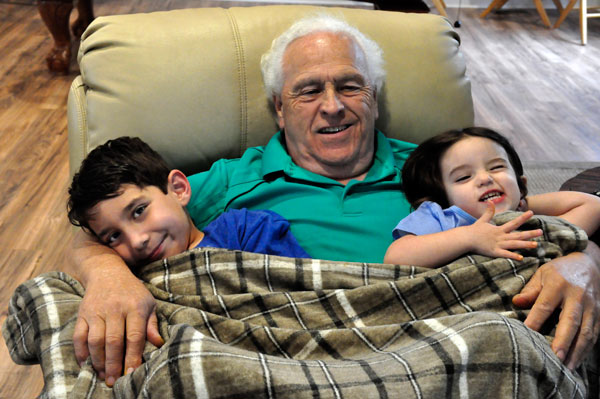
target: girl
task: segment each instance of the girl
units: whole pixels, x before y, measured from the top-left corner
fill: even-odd
[[[466,253],[471,252],[492,257],[503,257],[520,260],[523,256],[510,250],[537,247],[537,242],[529,240],[542,235],[542,230],[515,231],[535,213],[560,217],[580,227],[590,236],[600,225],[600,199],[590,194],[569,191],[544,194],[528,197],[523,167],[518,155],[506,138],[491,129],[473,127],[443,133],[424,142],[410,155],[403,168],[402,177],[405,194],[415,211],[399,222],[393,232],[395,240],[388,249],[384,259],[385,263],[408,264],[434,268],[443,265]],[[516,209],[525,213],[499,227],[489,223],[494,214]]]

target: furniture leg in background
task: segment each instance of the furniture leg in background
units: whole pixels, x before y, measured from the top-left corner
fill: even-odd
[[[538,13],[542,20],[542,22],[546,27],[551,28],[552,26],[545,10],[542,3],[542,0],[533,0]],[[491,11],[498,10],[504,6],[509,0],[493,0],[490,4],[480,15],[481,18],[485,18]],[[553,0],[554,3],[559,11],[562,12],[563,8],[559,0]]]
[[[445,0],[432,0],[433,3],[440,15],[445,16],[443,17],[449,18],[447,13],[446,10],[446,5],[444,1]]]
[[[587,19],[600,17],[600,7],[594,7],[588,8],[587,0],[581,0],[580,5],[580,26],[581,42],[584,46],[587,42]],[[561,12],[559,18],[555,23],[554,28],[558,28],[562,23],[577,2],[577,0],[570,0],[566,7]]]
[[[53,47],[48,54],[46,58],[47,64],[50,71],[64,74],[68,73],[71,55],[71,35],[69,31],[69,20],[73,5],[73,0],[38,0],[38,10],[54,41]],[[74,37],[79,38],[85,29],[94,18],[93,11],[92,0],[79,0],[77,4],[78,16],[72,27]]]

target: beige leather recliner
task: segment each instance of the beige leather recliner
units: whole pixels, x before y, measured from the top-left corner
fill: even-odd
[[[459,50],[459,37],[446,19],[436,15],[304,6],[257,6],[225,9],[219,8],[186,9],[152,13],[98,17],[88,28],[82,37],[78,58],[81,73],[71,85],[68,103],[68,122],[71,175],[77,170],[83,157],[93,148],[109,139],[124,135],[139,136],[161,153],[172,167],[181,169],[188,174],[208,169],[216,159],[238,157],[250,146],[264,145],[277,130],[263,87],[259,64],[261,55],[269,48],[272,40],[299,18],[309,13],[324,12],[343,17],[380,44],[384,51],[387,77],[382,93],[378,93],[379,115],[377,127],[389,136],[417,143],[441,131],[473,125],[473,108],[470,86],[463,57]]]

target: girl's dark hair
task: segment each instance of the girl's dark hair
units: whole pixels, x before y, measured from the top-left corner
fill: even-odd
[[[443,208],[450,207],[443,182],[440,165],[440,161],[444,153],[454,144],[467,137],[482,137],[492,140],[502,146],[508,155],[509,161],[516,174],[519,188],[521,193],[521,199],[525,199],[527,190],[522,163],[515,149],[505,137],[491,129],[479,127],[471,127],[459,130],[451,130],[433,137],[420,144],[411,154],[404,165],[402,172],[402,184],[407,199],[411,205],[415,209],[425,201],[437,202]]]
[[[166,194],[170,169],[162,157],[147,144],[137,137],[120,137],[97,147],[89,153],[82,163],[79,170],[74,176],[68,192],[69,196],[67,207],[69,221],[74,225],[89,230],[88,215],[89,210],[101,201],[121,195],[123,184],[132,184],[142,188],[149,186],[156,186]]]

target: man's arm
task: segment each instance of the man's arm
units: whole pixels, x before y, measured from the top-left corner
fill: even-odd
[[[513,231],[518,228],[532,216],[533,212],[526,212],[513,220],[500,226],[496,226],[489,223],[494,214],[494,205],[490,202],[486,211],[473,225],[459,227],[437,233],[421,235],[406,235],[393,242],[385,253],[384,263],[417,265],[423,267],[439,267],[469,252],[473,252],[483,255],[494,257],[503,257],[518,260],[522,259],[521,255],[509,250],[514,249],[535,248],[538,243],[529,240],[542,234],[541,230],[521,231],[517,232]]]
[[[90,355],[94,368],[98,371],[100,378],[105,378],[107,385],[112,386],[115,380],[122,375],[122,371],[130,372],[141,364],[141,358],[146,338],[156,346],[161,346],[163,341],[159,334],[155,312],[156,303],[153,297],[140,281],[131,272],[120,257],[111,249],[99,243],[92,237],[80,230],[75,235],[72,248],[72,258],[74,263],[70,272],[79,279],[86,289],[85,295],[80,305],[73,338],[76,357],[80,364]]]

